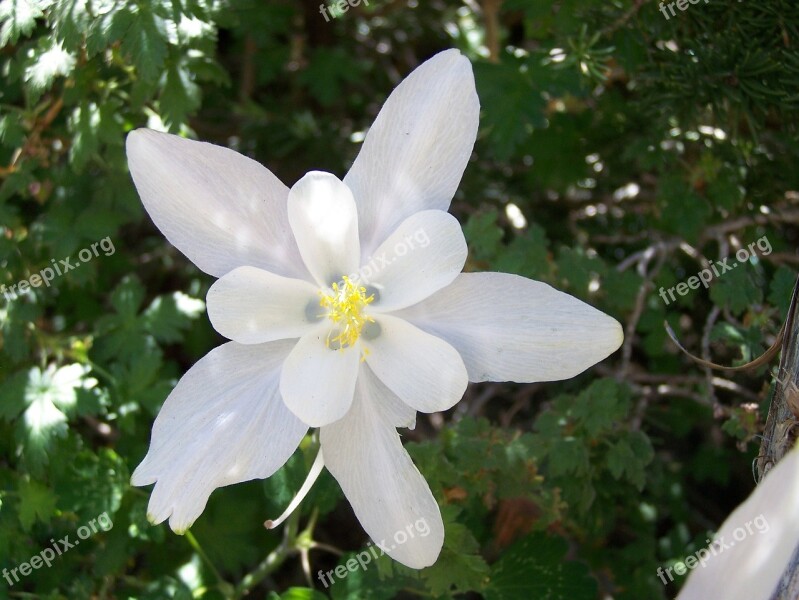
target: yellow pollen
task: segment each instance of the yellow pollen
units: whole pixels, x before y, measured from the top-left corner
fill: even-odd
[[[344,276],[341,283],[332,283],[332,293],[320,291],[320,306],[328,311],[321,315],[327,317],[338,326],[339,334],[332,338],[332,330],[325,343],[329,349],[333,343],[333,349],[340,350],[353,345],[358,339],[364,326],[368,322],[375,322],[372,318],[365,315],[363,311],[374,299],[374,295],[366,296],[366,287],[358,286],[351,281],[349,277]]]

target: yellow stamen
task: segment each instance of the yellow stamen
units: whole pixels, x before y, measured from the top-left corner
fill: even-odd
[[[327,317],[338,326],[338,335],[331,337],[333,330],[328,336],[326,342],[328,349],[333,342],[333,349],[342,350],[353,345],[358,339],[365,324],[374,320],[362,312],[374,299],[374,295],[366,296],[366,287],[358,286],[351,281],[349,277],[344,276],[341,283],[332,283],[332,292],[320,292],[320,306],[328,311],[322,315]]]

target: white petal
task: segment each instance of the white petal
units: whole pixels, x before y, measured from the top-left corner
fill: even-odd
[[[785,456],[767,475],[745,502],[738,507],[726,520],[715,537],[716,541],[706,553],[700,550],[704,564],[696,564],[679,596],[679,600],[705,600],[711,598],[722,598],[726,600],[769,600],[793,554],[799,538],[799,447]]]
[[[585,303],[546,284],[514,275],[499,273],[466,273],[460,275],[451,285],[413,307],[400,311],[396,315],[449,342],[461,355],[468,371],[470,381],[511,381],[520,382],[551,381],[570,378],[605,358],[619,347],[623,339],[622,328],[616,320]]]
[[[381,404],[379,395],[372,395],[374,387],[359,377],[355,400],[349,413],[341,421],[320,428],[320,439],[326,466],[339,483],[364,529],[373,541],[385,548],[392,558],[411,568],[421,568],[434,564],[443,545],[444,531],[439,509],[426,481],[415,466],[400,442],[400,438]]]
[[[327,286],[356,271],[360,261],[357,209],[350,189],[332,174],[320,172],[309,172],[291,188],[288,201],[288,218],[305,264],[320,286]]]
[[[213,327],[223,336],[243,344],[256,344],[279,339],[298,338],[308,332],[317,322],[322,309],[319,303],[318,289],[307,281],[282,277],[254,267],[240,267],[226,274],[212,285],[207,296],[207,311]]]
[[[416,212],[427,209],[447,210],[454,195],[471,154],[476,137],[479,117],[479,103],[470,62],[456,50],[449,50],[438,54],[414,70],[389,96],[368,133],[359,154],[344,181],[351,189],[358,204],[362,251],[366,257],[406,218]]]
[[[300,339],[285,361],[281,377],[280,388],[284,402],[297,417],[311,427],[318,427],[337,421],[345,415],[351,406],[360,360],[360,344],[340,350],[334,350],[327,347],[326,342],[330,326],[326,323],[318,326]]]
[[[378,326],[380,333],[373,339],[362,341],[367,350],[366,362],[383,383],[407,404],[418,411],[430,413],[449,409],[461,399],[468,383],[468,375],[462,359],[456,350],[448,343],[398,318],[380,315],[372,327]]]
[[[170,242],[204,272],[218,277],[239,266],[248,265],[291,277],[308,278],[289,227],[286,204],[289,189],[268,170],[258,163],[229,149],[207,143],[186,140],[177,136],[139,128],[128,135],[126,146],[130,171],[145,208],[156,225]]]
[[[360,367],[356,389],[360,388],[362,395],[371,399],[381,407],[381,413],[387,421],[397,428],[405,428],[414,429],[417,411],[404,402],[380,380],[365,361]]]
[[[416,303],[450,284],[460,274],[467,257],[468,249],[461,227],[457,219],[448,213],[437,210],[418,212],[401,223],[360,269],[358,273],[361,283],[375,288],[378,293],[370,309],[383,312],[396,310]]]
[[[154,423],[149,452],[131,477],[132,485],[141,486],[156,483],[149,504],[148,513],[152,522],[159,523],[168,518],[171,528],[179,533],[185,531],[202,512],[211,493],[216,488],[252,479],[269,477],[292,455],[308,428],[287,409],[281,400],[278,390],[280,367],[292,346],[291,342],[281,341],[257,346],[228,343],[213,350],[193,366],[181,379],[164,404]]]

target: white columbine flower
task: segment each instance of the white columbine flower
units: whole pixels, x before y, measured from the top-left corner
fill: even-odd
[[[413,537],[389,552],[397,561],[416,569],[435,563],[445,536],[439,509],[426,482],[405,451],[395,428],[413,426],[416,413],[448,410],[462,397],[468,381],[544,381],[570,378],[612,353],[623,341],[620,324],[598,310],[543,283],[503,273],[461,273],[468,251],[458,220],[446,213],[472,151],[478,126],[479,105],[470,62],[453,49],[428,60],[404,80],[389,97],[365,139],[362,150],[343,181],[328,173],[310,172],[289,189],[263,166],[229,149],[148,130],[133,131],[126,141],[130,170],[147,212],[169,241],[205,272],[217,278],[206,299],[213,328],[232,341],[211,351],[184,375],[156,417],[149,452],[132,476],[134,486],[155,484],[148,508],[152,522],[168,520],[174,531],[185,531],[201,513],[211,492],[218,487],[272,475],[292,454],[310,426],[319,428],[321,450],[309,478],[286,514],[296,506],[324,464],[337,480],[370,538],[380,542],[424,518],[430,535]]]

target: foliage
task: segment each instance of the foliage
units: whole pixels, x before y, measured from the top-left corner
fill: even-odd
[[[630,599],[673,597],[683,580],[663,587],[655,570],[692,553],[752,488],[750,466],[768,406],[768,371],[714,377],[678,353],[662,328],[667,319],[687,347],[719,362],[743,363],[766,349],[783,320],[795,277],[799,187],[796,107],[799,100],[799,21],[792,1],[699,3],[666,20],[655,3],[626,0],[365,1],[326,23],[313,0],[0,0],[0,266],[0,456],[0,568],[12,569],[105,513],[113,524],[10,587],[0,581],[0,597],[235,598],[245,594],[276,599],[434,597]],[[362,552],[368,542],[331,476],[325,475],[285,530],[265,531],[259,523],[281,511],[308,471],[312,439],[272,479],[217,490],[201,518],[184,538],[145,520],[148,491],[129,487],[129,474],[145,454],[153,418],[182,373],[220,341],[206,319],[203,300],[211,281],[165,241],[143,212],[126,169],[125,134],[142,125],[213,141],[257,158],[288,185],[313,168],[344,175],[385,95],[419,62],[445,47],[458,47],[473,60],[482,111],[478,144],[453,205],[470,244],[469,270],[503,270],[543,280],[610,313],[626,327],[626,345],[608,360],[571,381],[521,385],[473,384],[460,404],[445,415],[420,415],[417,428],[402,435],[442,507],[448,537],[438,564],[417,573],[382,557],[326,588],[316,577]],[[736,269],[667,302],[668,291],[727,256]],[[31,278],[107,238],[108,242],[73,270],[35,287]],[[32,284],[20,297],[6,290],[25,278]],[[760,240],[753,255],[739,261],[734,253]]]

